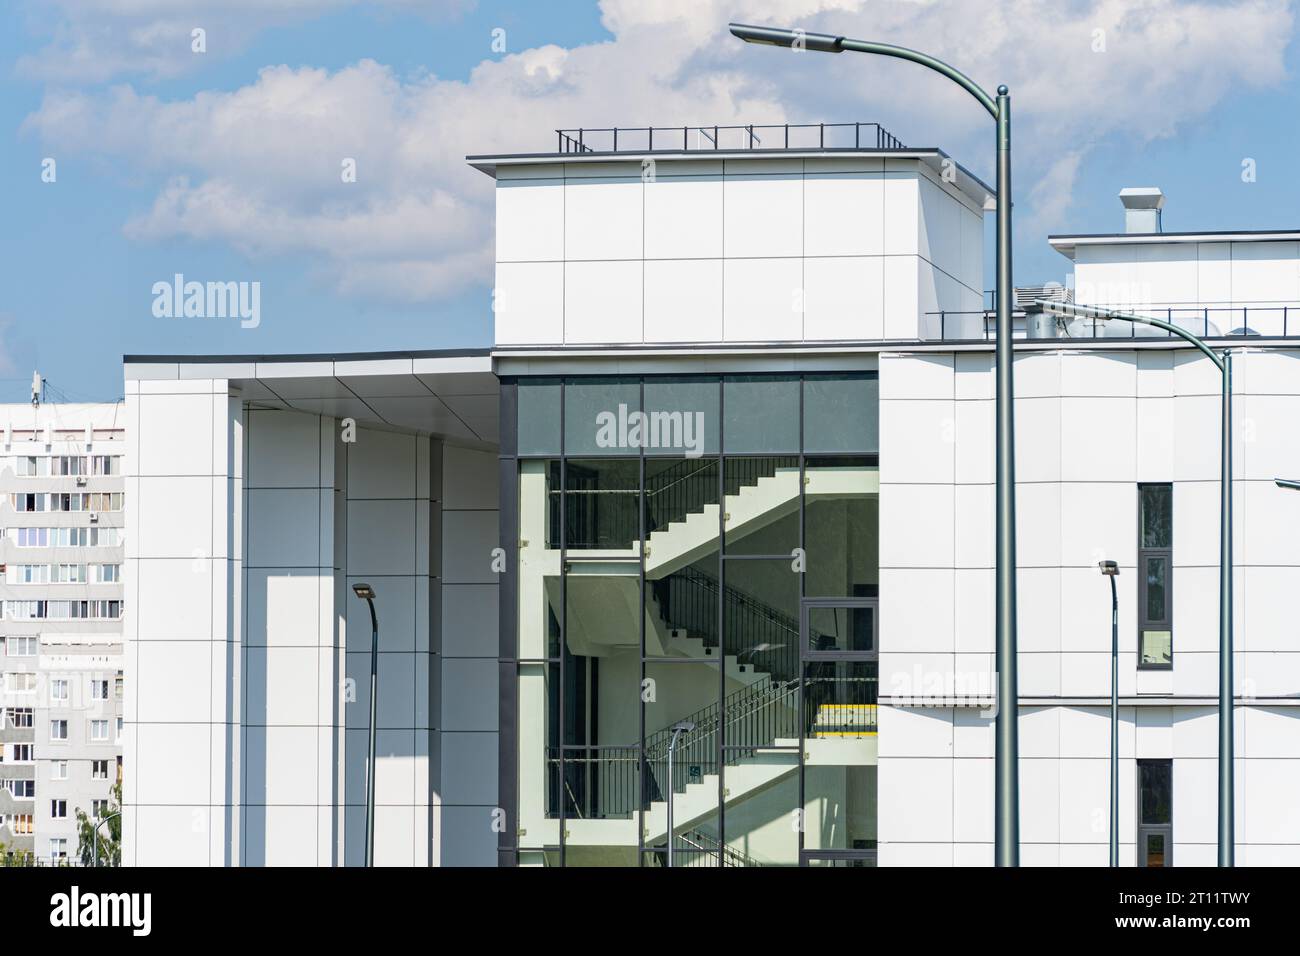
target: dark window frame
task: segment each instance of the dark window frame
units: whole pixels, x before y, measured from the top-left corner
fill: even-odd
[[[1147,867],[1145,849],[1147,836],[1158,836],[1164,839],[1164,867],[1172,866],[1172,830],[1174,785],[1173,760],[1169,758],[1156,758],[1135,760],[1136,819],[1136,866]],[[1166,765],[1169,771],[1168,820],[1164,822],[1147,822],[1144,817],[1143,798],[1143,773],[1144,767],[1158,764]]]
[[[1173,543],[1172,539],[1173,521],[1173,485],[1169,482],[1138,483],[1138,547],[1135,574],[1137,581],[1137,630],[1136,653],[1138,669],[1153,671],[1172,670],[1174,661],[1173,594]],[[1159,547],[1145,547],[1145,527],[1143,509],[1143,494],[1146,488],[1168,487],[1169,491],[1169,538],[1166,545]],[[1151,616],[1148,604],[1148,565],[1149,561],[1162,561],[1165,569],[1163,614],[1158,617]],[[1169,632],[1169,660],[1165,662],[1148,662],[1143,660],[1144,634],[1147,630],[1160,630]]]

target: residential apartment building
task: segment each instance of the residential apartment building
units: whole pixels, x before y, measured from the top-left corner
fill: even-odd
[[[0,841],[8,851],[30,852],[39,862],[55,863],[75,857],[78,845],[76,810],[95,816],[105,814],[121,772],[122,666],[121,635],[124,479],[122,466],[125,447],[122,404],[41,404],[0,406],[3,446],[0,450],[0,586],[3,680],[0,695],[4,723],[0,733]]]
[[[560,132],[555,152],[469,157],[497,189],[495,341],[491,350],[328,355],[127,357],[125,855],[127,863],[355,865],[363,859],[371,622],[352,585],[372,585],[379,619],[376,861],[396,865],[990,865],[993,860],[993,331],[983,300],[984,216],[997,197],[938,148],[908,149],[876,126],[838,127]],[[1219,379],[1213,365],[1179,339],[1117,324],[1059,321],[1016,313],[1021,861],[1035,866],[1107,863],[1111,593],[1097,562],[1120,565],[1120,835],[1126,865],[1210,864],[1215,844]],[[1293,422],[1300,397],[1300,233],[1162,233],[1157,192],[1127,192],[1124,232],[1050,239],[1074,268],[1076,301],[1150,311],[1236,350],[1237,862],[1300,863],[1299,659],[1285,602],[1300,580],[1300,498],[1272,482],[1300,472]]]

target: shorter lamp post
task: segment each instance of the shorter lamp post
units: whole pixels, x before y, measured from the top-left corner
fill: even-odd
[[[668,849],[667,860],[669,869],[673,866],[675,840],[673,818],[674,792],[673,773],[673,760],[676,747],[679,738],[682,733],[689,733],[695,729],[695,724],[690,721],[683,720],[672,725],[672,734],[667,752],[667,831]]]
[[[1120,574],[1117,562],[1106,560],[1098,563],[1101,573],[1110,579],[1112,603],[1111,694],[1110,790],[1109,829],[1109,858],[1111,867],[1119,867],[1119,839],[1118,806],[1119,802],[1118,763],[1118,605],[1116,578]]]
[[[116,817],[120,817],[121,811],[119,810],[102,818],[95,823],[92,833],[92,864],[95,868],[99,866],[98,853],[98,832],[99,828],[104,823]]]
[[[377,646],[378,640],[377,617],[374,605],[375,591],[369,584],[357,583],[353,587],[356,596],[367,601],[372,623],[371,672],[370,693],[369,735],[367,777],[365,867],[373,867],[375,800],[376,756],[377,676]]]

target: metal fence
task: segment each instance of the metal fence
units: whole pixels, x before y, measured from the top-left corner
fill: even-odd
[[[720,125],[707,126],[557,129],[557,149],[559,153],[679,152],[761,150],[865,150],[896,150],[906,148],[902,142],[877,123],[821,123],[817,124]]]

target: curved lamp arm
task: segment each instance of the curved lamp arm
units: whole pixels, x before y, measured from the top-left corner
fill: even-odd
[[[846,50],[895,57],[920,64],[945,76],[965,89],[997,120],[999,114],[998,105],[994,99],[976,83],[959,70],[931,56],[908,48],[879,42],[858,40],[826,34],[732,23],[729,27],[732,34],[748,42],[834,53],[842,52]]]
[[[1216,366],[1220,371],[1224,371],[1224,362],[1221,356],[1200,338],[1185,329],[1163,320],[1135,314],[1043,299],[1036,299],[1035,304],[1051,312],[1087,318],[1114,319],[1152,326],[1169,332],[1184,339],[1204,353]]]

